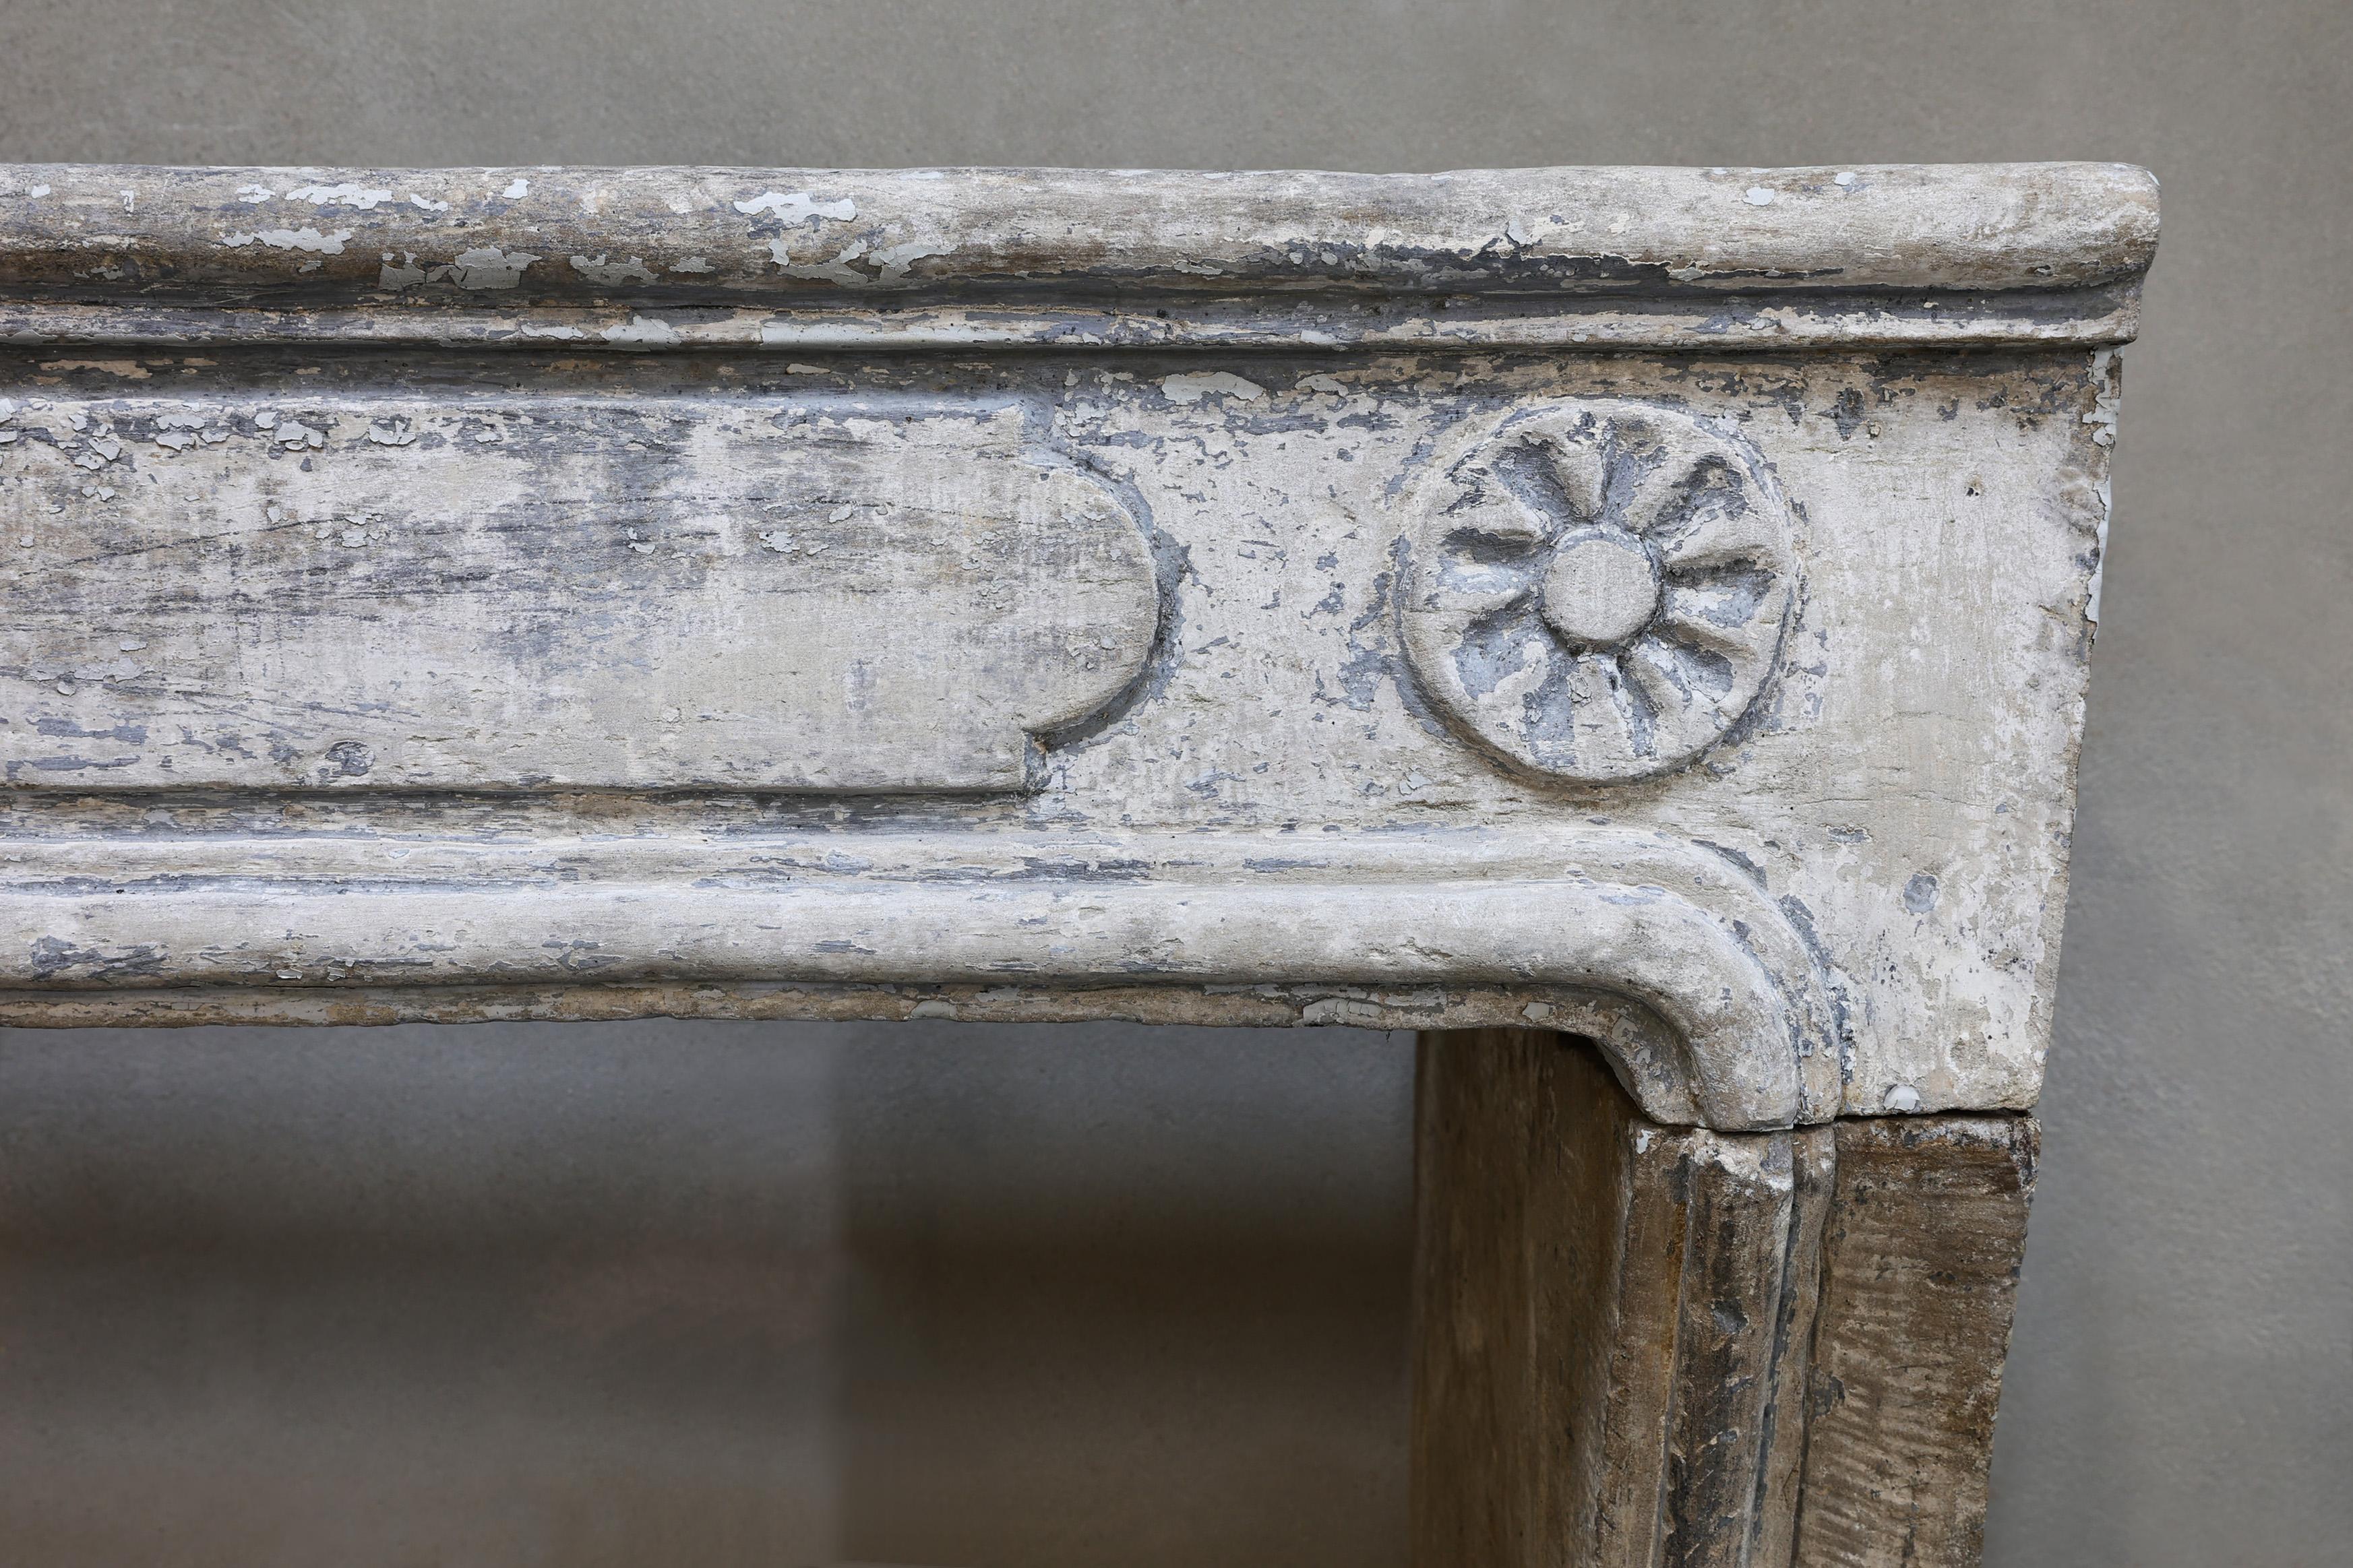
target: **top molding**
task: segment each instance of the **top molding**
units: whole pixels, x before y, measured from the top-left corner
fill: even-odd
[[[1775,169],[1569,168],[1415,174],[998,170],[480,169],[424,171],[0,165],[0,339],[26,343],[335,342],[826,349],[975,345],[1745,349],[2121,342],[2131,338],[2158,226],[2156,180],[2129,164],[2042,163]]]

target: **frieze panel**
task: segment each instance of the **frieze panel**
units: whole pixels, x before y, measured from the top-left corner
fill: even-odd
[[[465,397],[371,389],[342,395],[37,399],[13,410],[11,443],[0,450],[0,512],[17,585],[0,611],[0,771],[17,787],[119,791],[164,787],[466,788],[702,787],[866,792],[1018,790],[1032,783],[1033,736],[1083,719],[1133,681],[1151,649],[1159,606],[1155,566],[1138,522],[1103,484],[1025,437],[1026,412],[1003,401],[876,408],[819,399]]]

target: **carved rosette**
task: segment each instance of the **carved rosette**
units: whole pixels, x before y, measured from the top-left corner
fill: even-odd
[[[1755,700],[1773,670],[1795,586],[1789,513],[1756,449],[1739,436],[1668,406],[1631,401],[1576,399],[1520,408],[1440,468],[1415,496],[1412,579],[1404,605],[1404,641],[1425,691],[1466,732],[1515,764],[1554,777],[1596,784],[1637,779],[1680,767],[1724,736]]]

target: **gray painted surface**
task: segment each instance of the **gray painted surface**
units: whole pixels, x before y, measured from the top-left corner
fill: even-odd
[[[1767,5],[1736,23],[1716,7],[1635,5],[858,4],[172,5],[18,2],[0,23],[0,158],[179,162],[1278,164],[1407,169],[1543,163],[2107,158],[2146,163],[2166,180],[2167,235],[2129,378],[2046,1116],[2046,1158],[1996,1460],[1993,1563],[2326,1563],[2353,1529],[2353,801],[2348,795],[2353,394],[2337,373],[2353,337],[2340,272],[2353,193],[2341,146],[2353,78],[2353,15],[2332,4]],[[207,1562],[475,1560],[990,1563],[1398,1561],[1402,1537],[1405,1056],[1376,1037],[1030,1035],[991,1049],[824,1026],[709,1026],[16,1037],[0,1044],[0,1561]]]

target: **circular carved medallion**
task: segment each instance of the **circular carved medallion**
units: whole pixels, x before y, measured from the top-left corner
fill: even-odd
[[[1412,582],[1404,607],[1405,644],[1426,691],[1469,733],[1513,762],[1552,776],[1597,783],[1635,779],[1679,767],[1722,737],[1751,705],[1774,668],[1794,587],[1788,511],[1752,445],[1673,408],[1624,400],[1575,400],[1518,410],[1431,478],[1416,497]]]

